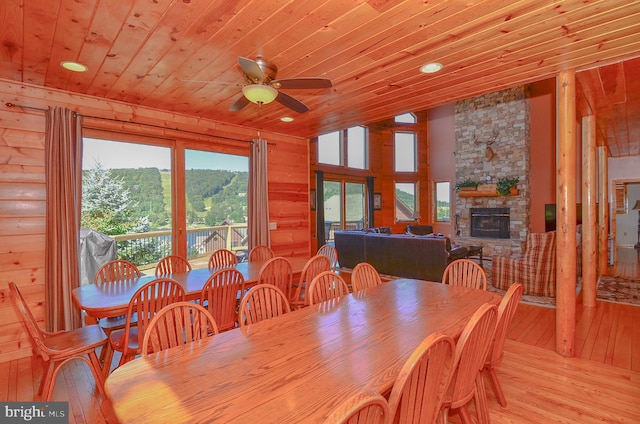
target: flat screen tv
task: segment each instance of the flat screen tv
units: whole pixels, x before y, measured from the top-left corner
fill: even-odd
[[[547,232],[556,230],[556,204],[545,204],[545,231]],[[581,203],[576,204],[576,225],[582,224],[582,207]]]

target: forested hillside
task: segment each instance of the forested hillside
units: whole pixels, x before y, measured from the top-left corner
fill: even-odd
[[[245,221],[247,202],[246,194],[248,189],[248,173],[223,170],[186,170],[187,219],[190,226],[197,225],[215,226],[225,222],[241,223]],[[148,219],[148,227],[153,231],[170,225],[171,198],[170,183],[170,171],[162,171],[156,168],[118,169],[105,170],[101,168],[83,171],[83,185],[90,184],[89,179],[97,180],[100,173],[105,174],[101,177],[117,183],[112,186],[102,182],[103,189],[107,186],[114,187],[128,195],[127,215],[131,220]],[[101,193],[105,197],[112,197],[111,193]],[[106,231],[113,234],[113,231]]]

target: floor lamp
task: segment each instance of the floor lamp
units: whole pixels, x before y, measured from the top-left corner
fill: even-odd
[[[636,245],[633,247],[636,249],[640,249],[640,200],[637,200],[633,208],[633,210],[638,210],[638,241]]]

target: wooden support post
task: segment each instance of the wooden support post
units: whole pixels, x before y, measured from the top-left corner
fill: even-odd
[[[582,282],[583,304],[587,307],[596,307],[597,278],[597,258],[596,254],[597,236],[596,207],[596,128],[595,118],[593,115],[582,118],[582,141],[583,145],[582,162],[582,236]]]
[[[600,144],[597,148],[598,170],[599,191],[598,202],[598,251],[599,275],[606,273],[608,265],[608,245],[609,223],[609,200],[608,161],[606,146]]]
[[[557,127],[558,131],[556,195],[557,213],[556,254],[556,278],[557,284],[556,297],[556,353],[566,357],[573,357],[575,353],[576,265],[576,153],[575,148],[576,144],[575,135],[576,122],[575,99],[575,71],[561,71],[556,79],[557,103]]]

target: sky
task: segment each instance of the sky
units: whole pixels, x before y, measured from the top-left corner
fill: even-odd
[[[149,145],[102,140],[84,137],[83,142],[83,169],[92,169],[97,161],[106,169],[119,168],[144,168],[155,167],[161,169],[171,169],[171,154],[169,148]],[[248,157],[200,151],[186,150],[186,169],[221,169],[235,171],[248,171]]]

